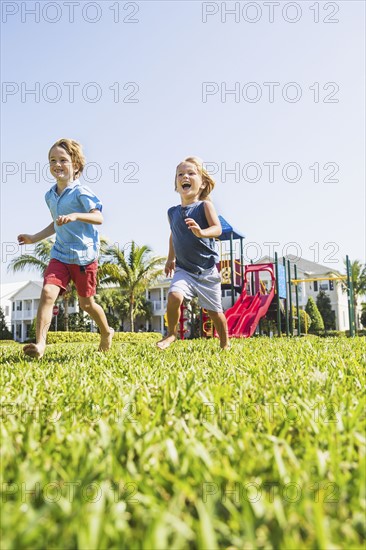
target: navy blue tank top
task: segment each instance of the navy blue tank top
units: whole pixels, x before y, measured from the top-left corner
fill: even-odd
[[[216,251],[214,238],[198,238],[193,233],[186,225],[185,218],[193,218],[203,230],[209,227],[205,214],[203,201],[199,201],[187,206],[176,206],[169,208],[168,213],[172,235],[174,249],[176,257],[176,265],[192,273],[200,273],[204,270],[212,268],[220,260]]]

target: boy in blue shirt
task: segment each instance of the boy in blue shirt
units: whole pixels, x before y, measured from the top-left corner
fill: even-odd
[[[51,259],[44,275],[44,284],[37,314],[36,343],[24,345],[23,352],[32,357],[41,358],[45,352],[47,334],[52,318],[52,309],[58,295],[64,293],[71,279],[74,283],[78,294],[80,307],[89,314],[98,326],[101,336],[99,351],[106,351],[110,349],[114,331],[109,326],[103,309],[94,300],[97,282],[98,232],[94,226],[103,223],[102,204],[92,191],[79,183],[78,179],[85,166],[85,160],[81,146],[78,142],[68,139],[60,139],[52,146],[49,152],[50,171],[57,183],[46,193],[45,198],[53,220],[47,227],[33,235],[21,233],[18,237],[19,244],[32,244],[47,238],[56,233],[56,239],[51,251]]]

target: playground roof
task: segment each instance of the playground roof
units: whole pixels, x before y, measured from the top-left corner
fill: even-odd
[[[230,238],[230,234],[232,233],[234,239],[246,238],[244,237],[246,236],[240,233],[235,229],[220,215],[218,215],[222,228],[222,233],[218,238],[223,241],[231,239]]]

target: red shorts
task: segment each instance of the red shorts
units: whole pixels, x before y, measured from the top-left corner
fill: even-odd
[[[63,263],[56,259],[51,259],[44,275],[44,284],[51,284],[60,287],[60,294],[63,294],[71,280],[73,281],[76,287],[78,295],[81,297],[90,297],[96,295],[98,261],[96,260],[90,264],[83,266],[75,264],[69,264]]]

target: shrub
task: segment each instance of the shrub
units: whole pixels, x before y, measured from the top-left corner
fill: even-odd
[[[333,330],[329,330],[327,331],[321,332],[320,331],[319,336],[324,337],[345,337],[347,336],[345,331]]]
[[[311,323],[309,331],[310,333],[317,334],[324,330],[324,323],[321,315],[313,298],[310,296],[306,305],[305,311],[309,315],[311,319]]]
[[[335,312],[336,311],[332,310],[330,297],[322,290],[318,294],[316,300],[316,304],[321,315],[324,323],[324,327],[326,331],[328,330],[330,331],[335,330],[336,326],[335,317]]]
[[[301,333],[303,334],[308,333],[311,325],[311,319],[309,315],[305,310],[301,309],[299,309],[300,317]],[[297,314],[297,310],[295,306],[292,306],[293,323],[294,329],[296,329],[297,331],[298,325]]]
[[[0,310],[0,340],[9,340],[12,338],[12,334],[9,330],[6,324],[5,320],[5,316],[3,311],[1,307]]]
[[[99,333],[73,332],[49,332],[47,336],[47,344],[55,344],[72,342],[89,343],[94,343],[99,342],[100,337]],[[155,342],[162,338],[161,334],[153,332],[151,333],[116,332],[113,341],[116,342],[130,343],[149,342]]]

